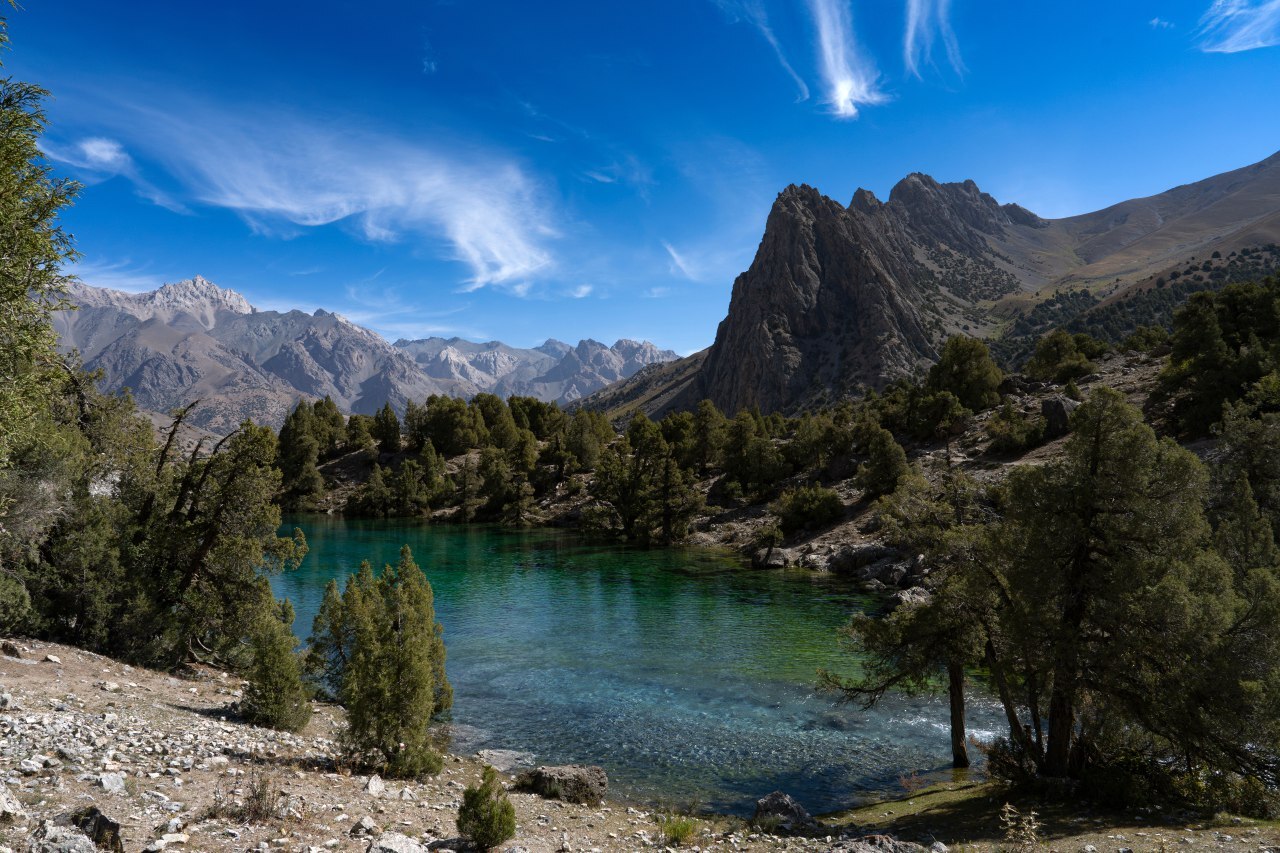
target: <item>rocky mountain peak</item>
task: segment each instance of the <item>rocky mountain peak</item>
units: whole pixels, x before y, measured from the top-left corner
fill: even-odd
[[[872,215],[879,212],[883,208],[883,203],[869,190],[862,188],[858,188],[855,192],[849,206],[852,209],[868,215]]]
[[[166,284],[150,295],[152,303],[176,309],[184,309],[196,313],[209,309],[227,311],[237,314],[252,314],[257,310],[240,294],[232,290],[223,288],[197,274],[193,278]]]

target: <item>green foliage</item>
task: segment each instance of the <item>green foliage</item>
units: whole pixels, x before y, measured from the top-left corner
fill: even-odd
[[[883,395],[873,401],[873,408],[879,424],[894,433],[925,441],[942,438],[955,432],[972,412],[964,407],[957,396],[948,390],[930,390],[925,387],[902,380],[888,387]],[[865,434],[861,440],[867,440]]]
[[[997,390],[1003,378],[1003,373],[993,360],[985,343],[975,338],[956,334],[946,341],[939,360],[929,371],[926,386],[932,392],[944,391],[952,393],[962,406],[972,412],[977,412],[997,404],[1000,398]]]
[[[488,438],[480,411],[470,407],[462,400],[432,394],[426,402],[426,411],[418,441],[430,440],[438,451],[448,457],[457,456],[481,445],[483,437]]]
[[[305,510],[314,508],[317,499],[324,494],[324,482],[317,466],[320,454],[321,444],[318,434],[323,434],[326,442],[337,442],[329,422],[318,420],[311,404],[303,399],[286,418],[279,432],[278,441],[277,465],[281,472],[281,488],[280,503],[285,509]]]
[[[515,836],[516,822],[514,806],[510,802],[494,768],[485,766],[479,786],[467,786],[463,792],[463,800],[456,823],[459,834],[468,839],[479,849],[488,850]]]
[[[254,658],[246,676],[248,682],[241,707],[242,716],[252,724],[292,732],[301,731],[309,722],[312,712],[309,694],[303,682],[301,662],[295,652],[296,640],[292,632],[294,613],[287,599],[274,608],[265,608],[248,636]]]
[[[1276,718],[1262,685],[1275,682],[1276,628],[1273,616],[1280,604],[1275,565],[1229,567],[1214,547],[1204,511],[1207,477],[1197,458],[1167,439],[1159,440],[1117,392],[1100,388],[1075,413],[1065,458],[1045,466],[1017,468],[1009,475],[1005,519],[996,529],[989,566],[1001,596],[993,614],[1000,629],[989,637],[988,663],[1011,722],[1010,743],[1023,762],[1044,776],[1079,776],[1111,759],[1099,747],[1124,734],[1141,733],[1148,753],[1184,767],[1200,765],[1218,771],[1253,772],[1261,752],[1277,745]],[[1038,721],[1042,712],[1047,720],[1047,738],[1029,740],[1017,719]]]
[[[680,846],[691,840],[697,830],[698,823],[690,817],[682,815],[660,815],[657,820],[662,837],[662,843],[666,846]]]
[[[789,535],[801,530],[814,530],[824,528],[835,522],[843,514],[844,506],[836,491],[814,484],[786,490],[769,508],[778,518],[782,531]]]
[[[1124,349],[1140,352],[1150,352],[1158,347],[1168,344],[1170,337],[1168,330],[1159,326],[1142,325],[1124,339],[1121,345]]]
[[[892,433],[883,428],[874,428],[866,445],[867,460],[858,469],[856,480],[859,487],[870,497],[876,497],[893,492],[910,470],[904,449],[894,440]]]
[[[569,425],[566,437],[566,448],[581,469],[590,471],[595,469],[600,459],[602,451],[614,439],[614,431],[607,419],[601,413],[579,408],[574,414]]]
[[[441,627],[435,620],[432,589],[405,545],[397,567],[387,566],[377,578],[367,560],[356,575],[350,576],[340,597],[335,583],[327,589],[313,626],[309,670],[329,693],[336,696],[347,710],[347,725],[343,739],[353,758],[391,777],[408,778],[439,771],[443,760],[430,741],[430,720],[452,707],[452,690],[445,676],[445,652]]]
[[[38,144],[47,124],[43,104],[49,93],[39,87],[7,78],[0,81],[0,120],[5,130],[0,136],[0,236],[0,385],[4,390],[0,397],[0,468],[6,467],[12,450],[37,437],[47,397],[57,380],[56,337],[51,324],[51,313],[60,306],[66,280],[61,267],[76,258],[71,239],[58,222],[60,212],[72,203],[80,187],[72,181],[55,178]],[[0,522],[5,521],[5,507],[0,503]]]
[[[789,473],[789,468],[780,450],[768,433],[768,424],[748,411],[741,411],[727,426],[721,446],[721,466],[729,479],[738,483],[746,494],[757,497],[765,494]]]
[[[382,453],[398,453],[402,447],[401,424],[392,406],[388,401],[374,416],[370,432]]]
[[[1082,334],[1072,335],[1063,329],[1056,329],[1043,337],[1037,342],[1034,354],[1025,367],[1025,374],[1034,379],[1061,383],[1088,375],[1096,370],[1096,365],[1089,359],[1105,351],[1105,346]],[[1097,354],[1092,357],[1088,353]]]
[[[588,514],[588,524],[597,529],[613,533],[628,541],[639,542],[675,542],[687,535],[689,521],[701,505],[701,495],[694,489],[691,474],[681,467],[657,425],[641,414],[636,414],[626,432],[603,452],[590,488],[590,494],[594,502]]]
[[[372,417],[353,414],[348,418],[345,439],[347,449],[360,452],[366,461],[372,463],[378,458],[378,451],[377,444],[372,435]]]
[[[20,579],[0,569],[0,634],[11,636],[21,631],[29,619],[31,612],[31,603],[28,591]]]
[[[1224,404],[1242,399],[1273,371],[1280,348],[1280,280],[1272,278],[1261,283],[1229,286],[1217,293],[1198,293],[1192,296],[1175,316],[1170,361],[1162,375],[1157,398],[1170,401],[1177,426],[1189,435],[1202,435],[1221,417]]]
[[[989,449],[992,453],[1004,455],[1020,454],[1040,444],[1043,439],[1045,423],[1043,418],[1026,414],[1014,408],[1012,402],[1006,402],[1002,408],[988,419],[984,425],[985,430],[990,440]]]

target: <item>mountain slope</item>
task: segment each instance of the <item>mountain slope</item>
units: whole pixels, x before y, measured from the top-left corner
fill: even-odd
[[[1091,305],[1154,285],[1155,279],[1194,259],[1280,242],[1280,157],[1280,153],[1258,163],[1146,198],[1130,200],[1096,212],[1055,220],[1044,219],[1015,204],[1001,204],[970,181],[944,184],[917,172],[901,180],[885,202],[859,188],[847,207],[806,186],[789,186],[776,198],[752,266],[735,281],[726,317],[700,364],[668,373],[673,387],[657,388],[654,375],[639,376],[584,403],[615,411],[627,401],[653,414],[690,407],[707,397],[728,413],[758,405],[763,411],[791,411],[880,387],[929,363],[946,335],[959,332],[995,338],[1015,319],[1064,289],[1088,289]]]
[[[215,432],[227,432],[246,418],[277,426],[299,398],[332,397],[342,410],[370,414],[388,401],[400,411],[408,400],[421,401],[433,393],[469,397],[480,392],[533,395],[545,400],[570,401],[632,374],[647,363],[675,359],[677,354],[650,345],[621,340],[611,348],[586,340],[574,348],[554,340],[528,351],[493,342],[482,344],[437,338],[391,344],[373,332],[328,311],[258,311],[240,295],[198,276],[137,295],[73,283],[68,295],[76,310],[60,312],[53,319],[64,351],[79,350],[87,369],[102,369],[104,389],[114,392],[129,388],[142,409],[159,412],[200,400],[190,423]]]

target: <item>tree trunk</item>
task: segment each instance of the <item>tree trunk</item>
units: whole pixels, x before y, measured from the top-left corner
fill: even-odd
[[[1070,774],[1071,749],[1074,730],[1074,712],[1072,698],[1066,691],[1055,686],[1050,699],[1048,728],[1049,733],[1043,774],[1050,777],[1065,778]]]
[[[965,676],[963,663],[953,659],[948,664],[950,707],[950,728],[953,757],[953,768],[966,768],[970,766],[970,760],[967,754],[964,686]]]

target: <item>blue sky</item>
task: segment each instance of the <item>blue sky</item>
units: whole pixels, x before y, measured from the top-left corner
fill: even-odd
[[[67,222],[84,256],[78,271],[87,283],[138,290],[197,274],[242,292],[261,308],[333,309],[394,338],[444,335],[531,345],[547,338],[646,338],[684,353],[709,345],[728,304],[732,281],[751,261],[772,199],[788,183],[806,182],[845,203],[861,185],[884,197],[901,176],[919,170],[946,181],[972,178],[1001,201],[1015,201],[1045,216],[1069,216],[1254,162],[1280,150],[1280,0],[1192,0],[1054,3],[959,0],[615,0],[594,3],[443,0],[184,3],[34,0],[9,18],[13,44],[5,70],[53,92],[45,151],[61,170],[87,184]]]

